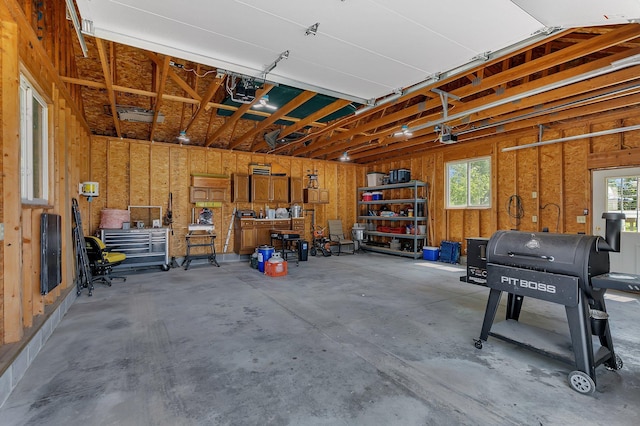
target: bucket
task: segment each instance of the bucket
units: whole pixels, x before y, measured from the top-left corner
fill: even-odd
[[[424,246],[423,249],[423,259],[426,260],[434,261],[438,260],[439,256],[439,248],[437,247]]]
[[[601,336],[605,335],[608,319],[609,316],[607,312],[593,309],[590,309],[590,314],[591,330],[593,335]]]
[[[302,217],[302,207],[299,205],[295,204],[290,207],[291,217],[294,218],[298,218]]]
[[[426,225],[418,225],[418,234],[422,235],[426,234]]]
[[[265,264],[271,257],[274,253],[274,247],[272,246],[263,245],[258,248],[258,269],[260,272],[264,272]]]
[[[354,225],[352,229],[352,233],[353,239],[357,241],[361,241],[364,240],[364,227],[362,227]]]

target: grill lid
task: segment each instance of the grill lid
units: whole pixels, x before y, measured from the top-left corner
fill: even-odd
[[[487,262],[524,268],[576,276],[584,278],[589,272],[600,271],[608,272],[609,264],[608,253],[597,251],[597,242],[600,237],[587,235],[575,234],[532,233],[516,231],[498,231],[491,238],[487,247]]]

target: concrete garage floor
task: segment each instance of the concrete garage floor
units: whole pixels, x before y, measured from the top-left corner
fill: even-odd
[[[609,291],[608,307],[615,347],[625,366],[615,373],[598,366],[598,389],[594,396],[579,395],[566,384],[571,367],[491,337],[482,350],[474,349],[473,340],[479,336],[488,289],[458,281],[464,270],[459,266],[368,253],[309,259],[298,267],[291,261],[288,277],[267,278],[244,263],[223,263],[220,268],[194,263],[189,271],[178,269],[130,275],[126,283],[116,281],[111,288],[97,286],[93,298],[82,292],[0,411],[1,425],[443,425],[460,424],[503,425],[636,424],[640,401],[640,304],[637,296]],[[567,330],[562,306],[526,299],[521,321],[543,322],[563,332]]]

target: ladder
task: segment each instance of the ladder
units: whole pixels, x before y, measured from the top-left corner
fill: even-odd
[[[77,199],[73,197],[72,202],[72,214],[73,220],[72,229],[72,233],[75,246],[76,258],[76,283],[77,297],[81,294],[83,288],[88,288],[88,296],[92,296],[94,287],[90,264],[87,253],[82,224],[81,216]]]

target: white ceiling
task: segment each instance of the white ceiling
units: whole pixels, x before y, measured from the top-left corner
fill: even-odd
[[[271,81],[365,103],[416,84],[435,74],[445,72],[463,65],[485,52],[494,52],[527,39],[542,28],[614,24],[640,18],[640,0],[401,0],[82,0],[77,0],[85,34],[161,53],[253,77],[263,77],[263,71],[285,51],[289,51],[289,58],[281,60],[266,78]],[[319,22],[317,35],[306,35],[305,30]]]

